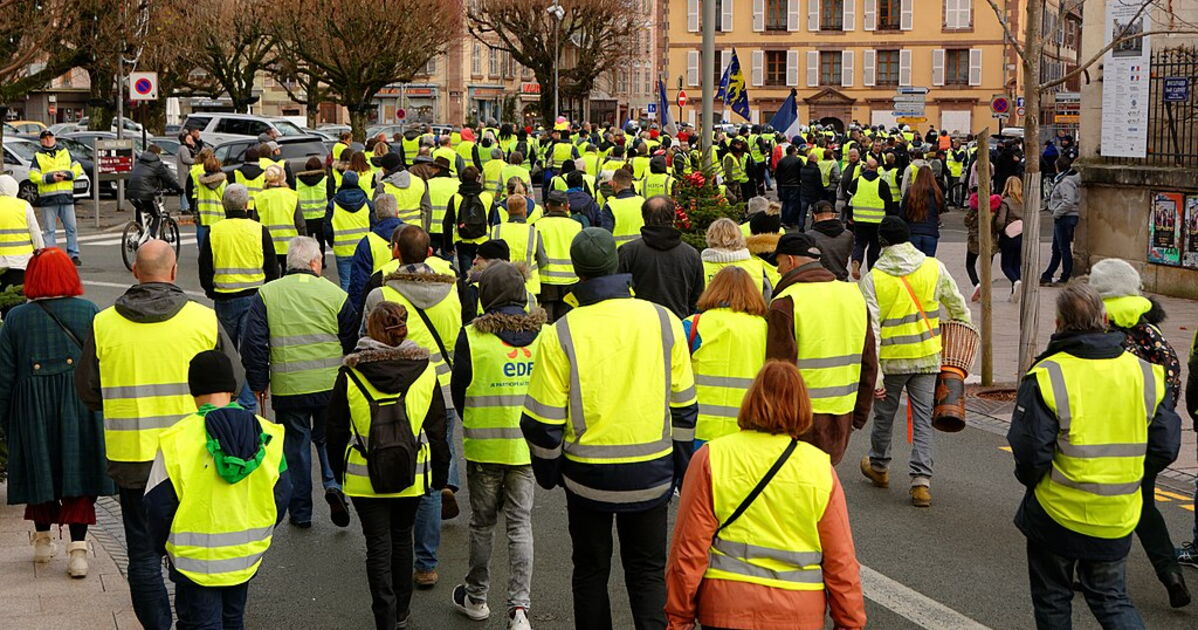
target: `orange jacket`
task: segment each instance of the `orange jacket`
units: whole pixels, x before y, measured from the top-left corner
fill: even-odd
[[[704,626],[743,628],[747,630],[824,630],[825,612],[829,610],[835,628],[847,630],[863,628],[867,622],[859,573],[843,491],[833,468],[833,487],[828,505],[818,524],[823,556],[822,567],[826,590],[792,591],[743,582],[703,579],[711,540],[719,524],[714,514],[708,448],[697,450],[691,460],[684,483],[666,572],[667,596],[666,611],[670,630],[689,630],[697,621]]]

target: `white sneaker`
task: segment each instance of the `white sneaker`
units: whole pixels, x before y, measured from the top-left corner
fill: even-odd
[[[971,302],[978,302],[981,297],[982,288],[980,284],[976,285],[975,284],[975,288],[971,296]]]
[[[30,538],[31,543],[34,547],[34,561],[37,563],[44,563],[48,562],[56,555],[57,549],[55,543],[51,540],[50,532],[33,532]]]
[[[88,567],[87,556],[89,551],[89,547],[87,541],[72,541],[67,545],[68,555],[68,573],[71,578],[83,578],[87,577],[89,566]]]
[[[1013,303],[1019,303],[1021,298],[1021,280],[1016,280],[1013,285],[1010,300]]]
[[[515,608],[512,612],[509,618],[508,626],[508,630],[531,630],[531,626],[524,608]]]
[[[489,607],[486,601],[478,602],[469,597],[464,584],[459,584],[454,587],[451,595],[451,599],[454,606],[460,613],[473,620],[478,621],[482,621],[488,619],[490,615]]]

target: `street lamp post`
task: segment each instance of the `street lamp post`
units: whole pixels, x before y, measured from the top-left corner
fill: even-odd
[[[553,94],[554,106],[554,121],[556,121],[560,114],[559,109],[560,104],[559,93],[559,76],[560,54],[560,47],[559,43],[561,24],[565,11],[556,0],[553,3],[546,11],[555,19],[554,44]]]

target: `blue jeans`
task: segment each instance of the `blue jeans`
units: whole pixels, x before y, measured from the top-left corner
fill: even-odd
[[[1072,626],[1071,606],[1074,595],[1073,585],[1075,573],[1089,608],[1102,627],[1107,630],[1143,630],[1145,625],[1126,592],[1126,558],[1113,562],[1098,562],[1065,558],[1037,545],[1029,540],[1027,546],[1030,586],[1037,628],[1041,630],[1069,630]]]
[[[148,630],[170,630],[172,625],[170,602],[162,575],[162,556],[155,550],[151,541],[143,499],[144,489],[120,487],[119,496],[128,556],[127,574],[133,610],[140,624]]]
[[[351,278],[353,257],[335,256],[338,275],[339,284],[342,290],[348,291]]]
[[[186,194],[179,195],[180,203],[180,211],[185,213],[189,211],[190,207],[189,199]]]
[[[312,490],[311,456],[312,446],[315,446],[321,470],[321,479],[324,490],[341,488],[333,475],[326,448],[325,426],[326,406],[301,409],[276,410],[276,421],[285,427],[284,450],[292,487],[292,493],[288,509],[292,521],[302,523],[311,522],[313,509]]]
[[[1049,265],[1041,277],[1041,282],[1050,282],[1059,265],[1063,266],[1060,282],[1067,282],[1071,276],[1073,266],[1072,249],[1072,242],[1074,238],[1074,232],[1079,220],[1079,216],[1064,216],[1054,221],[1052,248],[1052,252]]]
[[[920,251],[929,257],[934,257],[937,249],[938,242],[938,238],[926,235],[918,235],[914,234],[910,236],[910,242]]]
[[[781,220],[783,225],[788,226],[798,226],[800,218],[799,215],[800,207],[799,203],[800,189],[798,186],[780,186],[778,188],[778,194],[781,205]]]
[[[172,569],[170,576],[175,585],[175,605],[178,618],[177,630],[244,630],[244,615],[248,591],[249,582],[227,587],[207,587],[198,585]]]
[[[69,256],[74,257],[79,255],[75,209],[73,202],[56,204],[44,204],[40,206],[42,215],[42,231],[46,247],[56,247],[56,235],[57,221],[61,219],[67,238],[67,246],[66,251]]]
[[[800,197],[799,202],[799,213],[797,226],[801,231],[805,231],[808,214],[814,211],[813,206],[822,199],[816,198],[810,198]]]
[[[232,340],[235,346],[239,346],[242,333],[254,295],[214,300],[214,309],[221,325],[226,333]],[[253,411],[257,409],[256,398],[246,382],[237,398],[237,402],[246,410]]]
[[[430,488],[429,492],[422,496],[417,510],[414,528],[414,565],[416,570],[427,571],[435,569],[438,565],[437,554],[440,542],[441,510],[442,494],[440,489]],[[456,491],[460,486],[460,474],[456,451],[454,447],[454,423],[457,418],[456,412],[448,409],[446,419],[450,456],[448,483],[450,488]]]
[[[211,227],[209,226],[199,225],[197,222],[196,227],[197,252],[202,249],[205,243],[207,242]]]

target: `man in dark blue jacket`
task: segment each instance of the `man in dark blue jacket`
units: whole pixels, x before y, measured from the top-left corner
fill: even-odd
[[[394,196],[384,193],[374,199],[374,214],[371,230],[372,235],[359,241],[352,258],[352,266],[348,293],[352,304],[360,312],[364,303],[366,294],[366,286],[371,276],[390,260],[390,245],[394,231],[405,224],[398,216],[397,202]],[[375,260],[376,246],[380,252],[386,250],[385,259]]]

